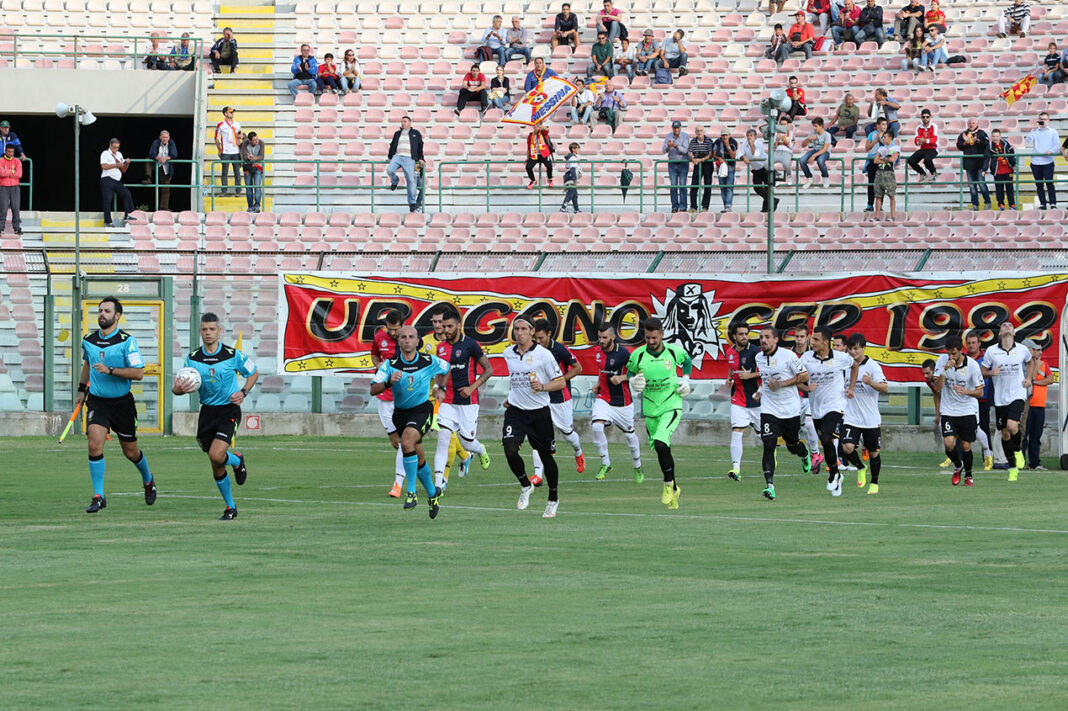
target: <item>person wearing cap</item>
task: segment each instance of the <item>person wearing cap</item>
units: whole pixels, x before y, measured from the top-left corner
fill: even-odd
[[[228,172],[233,166],[235,189],[233,195],[239,195],[242,182],[239,165],[240,161],[241,127],[240,123],[234,120],[235,109],[229,105],[223,108],[223,120],[216,125],[214,139],[220,161],[222,162],[221,173],[222,196],[228,196]]]
[[[15,152],[15,156],[21,160],[25,160],[29,157],[25,154],[22,144],[16,134],[10,130],[10,123],[6,119],[0,122],[0,152],[4,151],[8,145],[13,145]]]
[[[669,179],[670,184],[671,208],[672,213],[687,211],[687,199],[685,187],[690,159],[689,151],[690,137],[683,131],[681,122],[677,120],[671,123],[671,131],[664,140],[661,152],[667,154]]]
[[[661,60],[663,53],[659,43],[654,38],[652,30],[647,29],[643,33],[643,39],[637,50],[637,60],[638,68],[637,73],[640,75],[647,75],[654,72],[658,67],[662,66]]]
[[[15,144],[7,143],[0,158],[0,234],[4,231],[8,211],[11,211],[12,229],[16,235],[22,235],[20,213],[21,189],[19,185],[23,176],[22,161],[15,157],[14,152]]]
[[[730,126],[724,126],[721,131],[721,135],[713,144],[712,152],[717,159],[716,171],[721,193],[723,207],[722,212],[731,212],[733,204],[734,189],[737,157],[739,148],[738,142],[731,137],[731,130]],[[704,208],[707,212],[710,203],[707,198],[703,202]]]
[[[120,150],[120,141],[116,137],[109,140],[109,147],[101,153],[99,161],[102,172],[100,182],[105,227],[112,227],[111,204],[113,198],[116,194],[122,199],[124,213],[123,218],[124,222],[129,222],[134,208],[132,197],[129,191],[121,181],[130,164],[130,160],[124,158]]]
[[[1041,440],[1046,418],[1047,387],[1054,382],[1052,372],[1048,365],[1042,360],[1042,349],[1033,339],[1026,339],[1020,344],[1030,349],[1033,361],[1037,362],[1037,367],[1034,372],[1033,387],[1025,423],[1025,442],[1024,447],[1027,468],[1034,470],[1045,471],[1046,469],[1041,463],[1040,454]]]
[[[804,52],[806,60],[811,58],[815,39],[813,25],[807,22],[806,13],[802,11],[798,11],[795,15],[796,20],[795,24],[791,27],[788,33],[788,55],[797,52]]]

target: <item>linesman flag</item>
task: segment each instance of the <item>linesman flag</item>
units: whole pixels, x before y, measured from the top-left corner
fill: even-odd
[[[1032,73],[1022,78],[1001,94],[1010,107],[1017,101],[1031,91],[1037,81],[1037,77]]]

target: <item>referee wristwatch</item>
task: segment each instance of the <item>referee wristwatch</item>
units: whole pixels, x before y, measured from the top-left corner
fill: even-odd
[[[244,397],[247,397],[248,393],[248,390],[244,387],[240,389],[240,391]]]

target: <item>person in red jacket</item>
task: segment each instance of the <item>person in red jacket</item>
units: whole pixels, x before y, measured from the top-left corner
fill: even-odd
[[[6,222],[8,210],[12,212],[12,226],[14,233],[18,235],[22,235],[20,215],[20,189],[19,184],[23,175],[22,161],[15,157],[15,147],[14,143],[8,143],[4,148],[4,152],[0,159],[0,232],[2,232]]]
[[[806,13],[803,11],[799,11],[795,14],[796,22],[790,29],[787,34],[788,38],[788,53],[804,52],[806,60],[811,58],[813,50],[815,38],[813,26],[806,21]]]
[[[529,179],[528,189],[534,188],[536,181],[533,168],[539,163],[545,166],[548,184],[551,188],[554,184],[552,177],[552,155],[555,151],[549,135],[548,129],[540,124],[533,125],[527,139],[527,158],[525,164],[526,171]]]
[[[818,22],[820,29],[821,37],[827,34],[831,16],[830,0],[807,0],[806,5],[806,9],[808,14],[807,18],[809,23],[814,25]]]
[[[799,79],[795,76],[790,76],[788,82],[788,87],[786,91],[787,96],[792,100],[791,107],[786,113],[793,119],[799,116],[807,115],[806,98],[804,89],[799,86]]]
[[[937,126],[931,120],[931,110],[924,108],[921,113],[921,125],[917,127],[917,132],[913,142],[918,148],[907,161],[908,165],[920,175],[919,183],[934,182],[936,178],[936,171],[933,159],[937,156],[939,139]]]

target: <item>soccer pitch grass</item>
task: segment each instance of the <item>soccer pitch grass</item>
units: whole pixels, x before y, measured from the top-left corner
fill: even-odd
[[[240,515],[233,523],[216,521],[224,508],[203,455],[189,438],[143,438],[142,443],[161,488],[157,504],[145,507],[137,472],[112,441],[106,446],[108,507],[96,516],[82,513],[91,496],[84,439],[4,439],[0,557],[0,709],[421,708],[506,709],[1062,709],[1068,707],[1068,643],[1065,632],[1068,477],[1060,472],[1025,472],[1011,485],[1003,472],[976,472],[976,488],[954,487],[936,470],[941,454],[886,453],[880,495],[865,495],[849,471],[843,496],[831,498],[823,476],[803,476],[797,459],[780,450],[777,502],[764,501],[756,448],[748,448],[741,483],[728,481],[726,447],[676,447],[681,509],[670,512],[659,502],[661,486],[655,455],[645,454],[646,482],[635,485],[624,446],[613,445],[614,476],[596,483],[597,456],[587,445],[588,471],[578,476],[569,453],[561,456],[560,516],[542,520],[546,488],[537,489],[527,512],[515,510],[518,488],[497,443],[490,441],[491,468],[451,482],[438,519],[429,521],[423,491],[415,511],[388,497],[394,459],[384,439],[238,438],[249,465],[248,482],[233,489]]]

